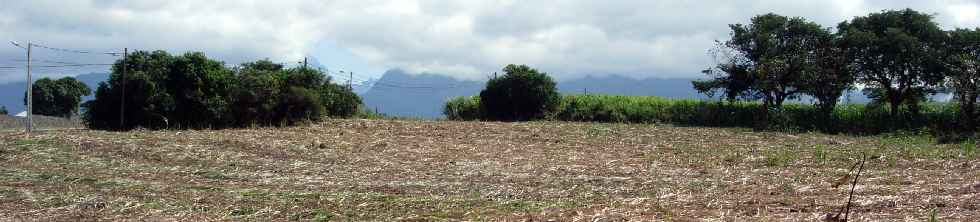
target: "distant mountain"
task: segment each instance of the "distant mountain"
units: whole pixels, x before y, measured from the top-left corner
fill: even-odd
[[[404,117],[435,118],[442,116],[442,106],[449,99],[457,96],[476,95],[483,88],[484,82],[458,80],[444,75],[425,74],[413,75],[397,69],[387,71],[379,80],[372,82],[370,89],[361,95],[366,107],[370,109],[375,109],[382,113],[395,116]]]
[[[11,115],[27,110],[23,103],[26,90],[26,83],[24,80],[19,82],[12,82],[0,84],[0,105],[5,106]],[[91,73],[89,74],[84,74],[76,76],[75,78],[89,86],[93,90],[93,95],[81,98],[83,102],[94,98],[94,91],[97,89],[99,82],[107,81],[109,74],[105,73]]]
[[[381,79],[375,81],[370,89],[361,95],[368,109],[376,109],[388,115],[404,117],[437,118],[442,117],[442,107],[447,100],[457,96],[469,96],[478,95],[484,86],[486,82],[458,80],[444,75],[424,74],[417,75],[409,74],[401,70],[390,70],[383,75]],[[661,79],[657,78],[637,79],[613,75],[611,76],[593,77],[558,82],[557,86],[560,92],[567,94],[596,93],[620,95],[648,95],[672,98],[705,98],[691,87],[691,79]]]

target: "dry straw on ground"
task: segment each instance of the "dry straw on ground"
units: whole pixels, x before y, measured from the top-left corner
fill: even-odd
[[[935,145],[915,137],[852,137],[815,134],[762,133],[739,129],[550,122],[504,123],[367,120],[330,120],[305,127],[201,131],[153,131],[109,132],[84,130],[43,132],[33,136],[11,133],[0,133],[0,221],[13,220],[288,220],[429,221],[433,220],[552,221],[816,221],[845,204],[849,186],[831,187],[864,152],[870,157],[856,189],[851,221],[922,221],[935,208],[943,221],[966,221],[980,217],[980,162],[975,152],[960,145]]]

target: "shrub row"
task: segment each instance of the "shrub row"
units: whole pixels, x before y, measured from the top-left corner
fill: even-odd
[[[726,102],[684,99],[669,99],[651,96],[594,95],[564,95],[557,113],[549,115],[551,120],[593,122],[650,123],[663,123],[688,126],[733,127],[756,127],[759,120],[760,104],[756,102]],[[903,116],[897,120],[890,117],[887,107],[874,105],[854,104],[838,105],[829,118],[822,116],[815,106],[807,104],[786,104],[780,109],[770,110],[768,129],[784,131],[821,131],[831,133],[842,133],[863,135],[884,133],[898,130],[921,131],[938,131],[947,130],[956,119],[957,105],[946,103],[931,103],[922,107],[917,115],[902,109]],[[447,120],[470,120],[485,119],[480,117],[479,97],[457,97],[447,102],[444,110]]]
[[[325,116],[338,116],[347,117],[355,114],[361,103],[360,98],[346,87],[334,83],[320,70],[299,67],[286,69],[283,65],[264,60],[248,63],[232,68],[225,67],[224,63],[207,58],[203,53],[188,53],[176,56],[162,51],[137,51],[129,56],[126,61],[120,60],[115,63],[109,80],[100,84],[95,93],[95,99],[83,105],[86,109],[84,117],[88,127],[96,129],[113,129],[124,130],[136,128],[219,128],[257,126],[283,126],[305,121],[317,120]]]

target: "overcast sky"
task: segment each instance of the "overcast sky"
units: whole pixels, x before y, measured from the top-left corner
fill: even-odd
[[[634,77],[700,77],[700,71],[713,61],[707,52],[715,40],[724,40],[728,34],[727,24],[745,23],[754,15],[770,12],[790,16],[801,16],[831,28],[841,21],[885,9],[909,8],[936,15],[936,20],[944,29],[980,27],[980,3],[976,0],[861,1],[857,0],[788,1],[782,0],[738,1],[722,0],[700,1],[628,1],[496,0],[491,1],[361,0],[289,1],[285,0],[184,1],[176,0],[145,1],[71,0],[3,0],[0,11],[0,66],[24,66],[25,52],[5,42],[9,40],[25,43],[31,41],[47,46],[98,51],[120,51],[124,47],[145,50],[165,49],[172,52],[203,51],[209,56],[233,64],[264,58],[282,62],[301,60],[303,56],[313,56],[331,69],[352,71],[365,78],[378,76],[386,70],[398,68],[413,72],[439,73],[467,79],[479,79],[509,63],[528,64],[562,79],[578,78],[587,75],[619,74]],[[41,60],[80,63],[111,63],[116,57],[35,49],[35,58]],[[74,75],[87,72],[107,72],[107,67],[37,68],[35,72],[42,76]],[[0,83],[24,79],[24,70],[0,69]]]

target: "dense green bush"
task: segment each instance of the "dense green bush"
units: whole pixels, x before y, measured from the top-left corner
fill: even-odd
[[[323,105],[326,109],[326,113],[328,116],[341,117],[351,117],[357,115],[361,107],[362,102],[359,96],[346,87],[336,84],[323,84],[320,89],[320,97]]]
[[[32,88],[32,112],[38,115],[55,116],[68,118],[77,113],[82,96],[86,96],[91,95],[91,90],[88,86],[72,77],[66,77],[56,80],[48,78],[42,78],[34,82]],[[26,106],[26,92],[24,100]]]
[[[557,91],[555,82],[551,77],[544,73],[524,65],[515,65],[511,64],[504,68],[505,75],[490,80],[480,94],[480,106],[483,119],[505,121],[524,121],[544,118],[556,110],[560,101],[560,95]]]
[[[345,117],[354,115],[362,100],[348,89],[333,83],[319,70],[304,68],[286,69],[281,65],[265,60],[245,64],[234,69],[227,69],[222,62],[209,59],[201,53],[189,53],[175,57],[163,51],[148,52],[138,51],[129,56],[127,61],[117,61],[109,80],[100,84],[95,99],[85,104],[87,111],[84,117],[89,127],[99,129],[166,128],[219,128],[252,126],[289,125],[304,121],[317,120],[327,115]],[[120,125],[120,100],[123,96],[123,88],[125,88],[125,123]],[[124,66],[128,70],[124,77],[121,71]]]
[[[476,96],[463,96],[461,97],[456,97],[446,102],[443,109],[443,113],[447,119],[452,120],[476,120],[480,119],[480,97]]]
[[[663,123],[687,126],[737,127],[755,127],[761,104],[756,102],[727,102],[681,99],[671,99],[649,96],[624,96],[591,94],[589,95],[567,95],[562,97],[561,106],[551,120],[568,121],[600,122],[649,123]],[[902,110],[904,121],[894,122],[885,106],[855,104],[837,105],[828,121],[817,107],[812,105],[792,103],[770,111],[768,129],[782,131],[816,131],[862,135],[879,134],[898,130],[937,133],[949,132],[948,126],[954,126],[957,111],[955,104],[943,103],[931,103],[924,106],[918,115],[906,110]],[[479,107],[469,104],[476,104],[478,97],[458,97],[446,103],[446,115],[449,120],[471,120],[476,118],[465,118],[459,113],[479,113]]]

